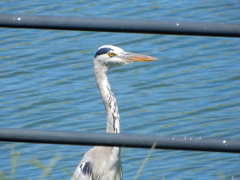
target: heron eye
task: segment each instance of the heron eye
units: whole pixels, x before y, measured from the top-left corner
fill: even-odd
[[[113,57],[115,54],[111,52],[107,54],[110,55],[108,56]]]

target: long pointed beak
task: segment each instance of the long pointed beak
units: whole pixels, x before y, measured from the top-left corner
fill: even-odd
[[[125,52],[119,56],[121,58],[127,61],[133,61],[131,62],[140,61],[152,61],[157,60],[157,58],[153,58],[155,57],[145,55],[132,53],[128,52]]]

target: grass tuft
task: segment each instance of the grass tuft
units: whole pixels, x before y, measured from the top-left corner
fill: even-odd
[[[134,178],[134,180],[138,180],[137,179],[145,165],[149,158],[155,148],[157,143],[153,143],[153,144],[148,154],[141,165],[137,173]]]

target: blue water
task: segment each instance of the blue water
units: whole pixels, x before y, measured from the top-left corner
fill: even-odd
[[[62,31],[23,29],[2,29],[0,35],[0,85],[0,127],[11,128],[18,128],[99,132],[105,132],[106,120],[104,108],[95,82],[92,59],[98,47],[105,44],[112,44],[132,52],[146,54],[157,57],[158,61],[146,63],[137,63],[113,69],[109,73],[109,79],[117,100],[121,117],[121,133],[128,133],[211,137],[228,138],[240,138],[240,40],[236,38],[160,35],[117,33]],[[156,2],[142,1],[48,1],[6,1],[0,1],[0,13],[13,13],[33,15],[53,15],[87,17],[102,17],[144,19],[239,23],[240,15],[239,11],[240,5],[239,0],[225,1],[160,1]],[[239,154],[184,151],[154,150],[137,179],[172,179],[240,179],[240,164]],[[38,179],[42,177],[42,170],[36,161],[40,161],[47,168],[54,161],[54,157],[59,158],[53,168],[48,168],[52,173],[43,179],[69,179],[68,171],[72,173],[84,153],[91,147],[0,142],[0,169],[6,177],[10,177],[12,165],[11,149],[20,154],[17,164],[15,175],[16,179]],[[121,150],[124,175],[124,179],[133,179],[150,150],[125,148]]]

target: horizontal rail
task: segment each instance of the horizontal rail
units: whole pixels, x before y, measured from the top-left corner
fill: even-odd
[[[221,23],[211,22],[196,22],[174,21],[150,20],[125,19],[107,18],[68,17],[58,16],[28,15],[6,14],[0,14],[0,27],[11,28],[23,28],[44,29],[67,30],[92,31],[112,32],[127,33],[143,33],[162,34],[185,35],[213,36],[224,37],[240,37],[240,24]]]
[[[24,129],[20,129],[0,128],[0,141],[20,142],[33,143],[61,144],[74,145],[86,145],[109,146],[129,147],[134,148],[151,148],[154,144],[156,145],[155,149],[187,150],[200,151],[222,152],[233,153],[240,153],[240,139],[231,139],[209,138],[197,137],[163,136],[150,135],[128,134],[114,134],[104,133],[82,132],[58,131],[46,130]]]

